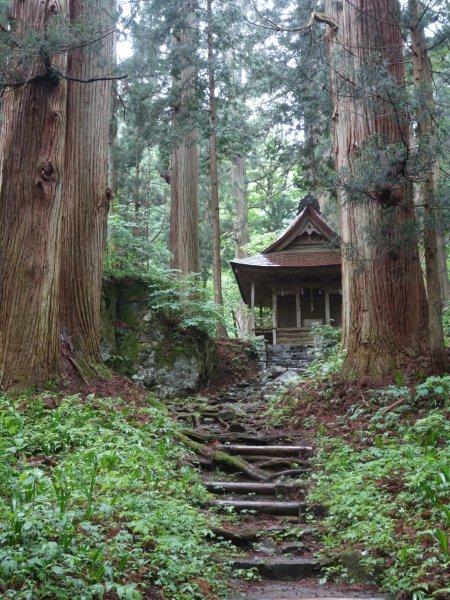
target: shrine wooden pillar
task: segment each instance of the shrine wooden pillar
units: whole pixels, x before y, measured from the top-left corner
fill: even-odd
[[[329,291],[325,291],[325,323],[329,326],[331,322],[330,311],[330,295]]]
[[[296,302],[296,320],[297,328],[301,328],[301,312],[300,291],[300,287],[297,287],[295,296]]]
[[[273,344],[277,344],[277,295],[275,290],[273,290],[272,293],[272,328],[273,340]]]
[[[250,324],[252,333],[255,334],[255,285],[254,280],[252,280],[251,285],[251,305]]]

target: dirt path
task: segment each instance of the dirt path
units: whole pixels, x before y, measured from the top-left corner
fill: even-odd
[[[237,577],[233,584],[230,600],[290,600],[319,598],[326,599],[364,598],[370,600],[381,597],[367,588],[319,584],[319,580],[324,564],[318,557],[317,531],[320,527],[320,509],[316,510],[317,515],[311,519],[311,508],[306,505],[305,498],[309,483],[310,459],[314,451],[309,441],[300,439],[295,433],[268,427],[265,409],[269,397],[292,375],[278,367],[262,373],[260,377],[242,382],[226,390],[220,390],[214,395],[197,401],[187,409],[185,404],[177,408],[179,417],[191,430],[189,434],[192,439],[204,446],[199,460],[206,486],[214,495],[209,504],[215,510],[224,515],[223,524],[216,534],[234,543],[240,550],[240,555],[234,560],[233,569]],[[243,459],[248,467],[245,474],[241,470],[220,461],[220,452],[225,452],[235,458]],[[245,581],[238,578],[246,569],[252,569],[261,581]]]

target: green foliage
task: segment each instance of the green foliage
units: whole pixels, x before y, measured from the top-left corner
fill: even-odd
[[[448,305],[444,308],[443,315],[443,323],[445,340],[445,344],[446,346],[450,346],[450,305]]]
[[[320,325],[317,323],[313,323],[311,328],[311,332],[314,338],[317,345],[324,349],[329,349],[333,348],[340,343],[341,339],[341,332],[340,328],[329,325]]]
[[[212,300],[199,275],[194,273],[181,277],[178,272],[162,268],[153,267],[148,278],[148,284],[150,291],[150,306],[158,312],[168,324],[184,329],[195,327],[209,334],[213,337],[216,335],[217,327],[222,318],[221,308]]]
[[[175,426],[164,413],[150,407],[139,409],[139,414],[121,399],[70,396],[63,398],[42,395],[36,397],[0,398],[0,588],[2,598],[26,599],[35,598],[100,598],[113,591],[120,598],[143,598],[151,584],[163,587],[167,599],[188,600],[203,597],[194,581],[200,576],[216,584],[219,569],[211,559],[218,546],[206,545],[210,532],[205,518],[198,508],[206,493],[195,471],[181,462],[185,449],[174,442]]]
[[[308,365],[306,377],[326,378],[335,373],[339,372],[342,368],[345,357],[345,352],[341,345],[341,329],[328,325],[321,325],[314,323],[311,328],[315,343],[312,352],[313,361]]]
[[[283,391],[280,394],[272,396],[269,400],[265,415],[270,424],[277,427],[288,424],[297,405],[297,400],[293,394],[292,396],[289,392]]]
[[[326,354],[316,357],[308,366],[307,372],[309,377],[314,377],[318,379],[327,379],[332,375],[341,372],[346,355],[345,351],[340,344],[338,344],[328,350]]]
[[[428,378],[421,384],[417,386],[416,393],[416,398],[425,398],[439,402],[443,399],[447,399],[450,398],[450,375],[436,377],[438,376],[433,376]]]
[[[427,379],[413,394],[406,388],[390,388],[375,393],[374,401],[383,405],[372,417],[368,431],[362,433],[364,447],[355,449],[341,438],[322,437],[315,464],[314,485],[309,500],[323,504],[327,510],[323,540],[328,550],[338,558],[347,550],[360,551],[360,561],[366,574],[377,577],[384,590],[393,594],[401,593],[420,598],[440,597],[437,591],[444,588],[450,562],[448,549],[450,526],[450,507],[448,503],[450,488],[450,462],[449,377]],[[441,407],[430,410],[427,416],[414,422],[402,418],[405,408],[403,403],[393,410],[386,411],[385,407],[395,399],[410,403],[423,401],[426,390]],[[351,575],[342,564],[337,570],[345,576]]]
[[[104,258],[104,270],[105,276],[116,279],[121,278],[144,278],[149,276],[153,264],[168,265],[170,255],[165,243],[165,239],[149,242],[145,237],[136,234],[136,221],[132,218],[118,212],[113,212],[108,219],[108,234]]]

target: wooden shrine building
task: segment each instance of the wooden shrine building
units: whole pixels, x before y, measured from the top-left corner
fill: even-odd
[[[341,258],[337,235],[326,223],[320,213],[319,204],[313,196],[308,195],[300,202],[298,215],[280,237],[259,254],[230,261],[244,302],[250,307],[251,324],[254,335],[264,335],[269,343],[304,344],[312,341],[311,328],[312,323],[340,325],[342,300],[341,291]]]

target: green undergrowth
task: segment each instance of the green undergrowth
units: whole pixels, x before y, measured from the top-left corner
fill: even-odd
[[[444,308],[443,315],[443,323],[444,333],[445,343],[447,347],[450,347],[450,304],[446,304],[448,305]]]
[[[222,573],[215,560],[217,553],[224,554],[224,545],[211,543],[209,524],[199,508],[207,495],[196,471],[184,463],[185,449],[174,440],[175,425],[164,412],[150,406],[137,409],[119,398],[87,398],[41,395],[15,398],[0,395],[0,598],[31,599],[145,598],[153,586],[162,589],[166,599],[187,600],[202,598],[205,586],[223,589]]]
[[[333,560],[327,577],[376,582],[388,598],[420,600],[450,598],[450,424],[450,375],[426,377],[424,373],[419,382],[411,383],[401,372],[393,373],[394,385],[374,389],[359,380],[344,381],[338,376],[344,356],[335,331],[320,328],[316,333],[324,338],[308,370],[299,381],[272,402],[267,413],[274,423],[294,423],[309,436],[316,436],[317,450],[313,463],[313,471],[309,501],[313,506],[322,505],[325,511],[321,532],[324,557]]]
[[[439,389],[446,387],[447,401],[441,394],[440,401],[432,402],[427,415],[416,420],[403,416],[408,409],[406,403],[387,413],[383,412],[384,403],[391,395],[373,398],[382,407],[374,411],[365,429],[360,432],[360,446],[351,445],[341,437],[320,436],[317,455],[314,461],[313,486],[309,501],[325,506],[327,513],[324,522],[323,542],[328,554],[337,558],[339,564],[331,570],[348,579],[355,577],[355,563],[366,579],[376,580],[391,597],[421,599],[450,597],[448,574],[450,567],[450,430],[448,392],[450,388],[450,378],[446,378],[445,386],[434,377],[433,386]],[[350,550],[350,566],[341,558]],[[410,396],[409,401],[413,404],[419,398]]]

